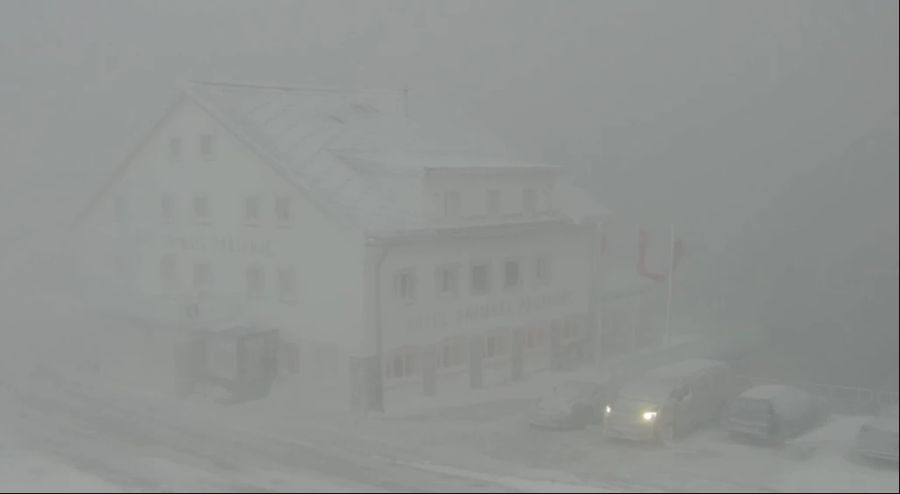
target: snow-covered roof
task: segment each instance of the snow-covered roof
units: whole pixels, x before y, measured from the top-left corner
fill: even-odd
[[[387,234],[421,230],[432,227],[424,216],[420,191],[421,177],[428,173],[444,171],[515,171],[559,173],[562,168],[507,159],[491,139],[464,122],[430,121],[408,118],[403,92],[354,91],[240,84],[194,82],[184,85],[185,93],[288,180],[328,210],[374,234]],[[572,221],[583,221],[606,213],[583,190],[571,183],[559,183],[562,210]]]
[[[796,392],[795,388],[784,385],[774,384],[768,384],[764,385],[754,386],[740,395],[745,398],[769,400],[786,393]]]
[[[652,370],[648,375],[661,378],[679,378],[686,377],[696,372],[724,365],[721,361],[705,359],[689,359],[679,362],[663,366]]]

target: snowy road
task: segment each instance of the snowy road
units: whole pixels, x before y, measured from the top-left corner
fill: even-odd
[[[823,428],[774,450],[735,443],[713,426],[666,447],[607,441],[596,426],[585,431],[552,431],[532,429],[525,422],[526,403],[515,399],[447,408],[405,417],[373,417],[355,422],[319,422],[302,419],[280,406],[214,407],[192,409],[133,399],[123,394],[99,393],[93,388],[44,380],[24,386],[0,388],[0,414],[0,423],[17,427],[15,433],[0,431],[0,451],[16,451],[29,460],[3,461],[1,468],[20,469],[19,484],[42,486],[58,477],[71,490],[82,490],[72,485],[99,485],[98,490],[159,491],[348,491],[607,492],[753,492],[854,491],[897,492],[897,467],[880,467],[854,460],[848,453],[860,417],[834,417]]]
[[[670,445],[665,446],[609,440],[602,437],[599,426],[593,426],[584,431],[558,431],[533,429],[525,421],[526,402],[508,401],[501,407],[495,404],[492,418],[484,406],[459,407],[411,418],[410,423],[432,431],[429,443],[433,450],[441,450],[446,458],[460,457],[484,464],[485,458],[529,469],[569,474],[575,482],[594,484],[598,483],[643,491],[658,490],[683,492],[898,492],[897,465],[866,462],[854,457],[851,452],[856,432],[864,417],[834,415],[820,428],[790,441],[780,448],[769,448],[737,443],[714,424]],[[462,456],[457,453],[469,449],[469,454]]]
[[[10,460],[3,463],[6,469],[19,471],[19,485],[1,485],[0,490],[9,491],[21,488],[22,482],[48,489],[82,490],[67,483],[78,474],[87,491],[97,486],[135,492],[154,492],[170,490],[248,492],[320,492],[384,491],[399,492],[429,491],[435,492],[468,491],[504,492],[513,490],[492,482],[450,473],[430,472],[377,458],[286,439],[212,428],[200,423],[173,423],[154,420],[151,414],[123,408],[116,404],[62,387],[50,388],[39,386],[28,390],[6,388],[3,423],[16,430],[6,432],[4,442]],[[32,472],[46,470],[43,475],[21,476],[22,469]],[[57,477],[62,484],[47,486]],[[65,469],[70,475],[57,475]]]

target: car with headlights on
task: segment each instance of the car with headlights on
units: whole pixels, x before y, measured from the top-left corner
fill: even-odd
[[[623,386],[612,403],[605,410],[604,433],[607,437],[636,440],[653,440],[667,442],[688,432],[704,423],[716,419],[733,394],[734,387],[730,369],[724,362],[702,359],[693,359],[659,367]]]
[[[608,404],[611,387],[610,381],[600,378],[567,379],[553,386],[549,393],[539,399],[529,413],[528,420],[532,426],[543,428],[570,429],[580,429],[602,420],[604,410]]]

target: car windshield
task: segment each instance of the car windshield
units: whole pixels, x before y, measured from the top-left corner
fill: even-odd
[[[552,397],[565,399],[573,399],[588,395],[594,387],[591,384],[578,382],[566,381],[568,382],[561,383],[554,387],[553,391],[551,393]]]
[[[771,411],[771,405],[768,400],[748,398],[738,398],[732,407],[731,415],[735,418],[750,420],[758,420],[766,418]]]
[[[643,380],[627,385],[619,394],[620,400],[624,402],[658,403],[667,399],[671,393],[673,386],[669,383],[657,380]]]

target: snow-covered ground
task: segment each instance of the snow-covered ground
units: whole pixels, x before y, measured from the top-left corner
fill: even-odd
[[[542,371],[530,373],[527,380],[513,382],[506,367],[487,371],[484,390],[469,390],[466,373],[441,378],[436,396],[423,397],[420,384],[391,388],[386,395],[386,413],[363,416],[338,411],[329,404],[327,388],[313,393],[296,389],[290,381],[277,381],[272,395],[264,400],[225,406],[201,395],[185,399],[127,384],[130,376],[104,380],[105,366],[98,369],[77,365],[36,368],[5,359],[0,363],[5,381],[0,381],[0,425],[17,428],[0,430],[0,489],[53,490],[57,485],[66,490],[230,490],[311,491],[395,490],[556,492],[651,491],[898,491],[897,468],[855,460],[849,453],[861,417],[834,417],[823,427],[776,450],[735,443],[714,426],[667,447],[606,441],[596,426],[585,431],[560,432],[531,429],[524,419],[530,405],[566,374]]]
[[[14,451],[3,447],[0,451],[0,492],[50,492],[64,490],[68,492],[119,492],[121,489],[97,476],[75,468],[53,458],[38,453],[19,450]]]
[[[270,399],[226,407],[201,398],[181,401],[81,383],[69,378],[34,377],[24,392],[11,392],[12,386],[4,387],[7,398],[15,397],[25,405],[25,416],[4,423],[30,423],[34,429],[17,435],[38,453],[5,455],[4,469],[17,472],[11,477],[27,484],[33,472],[46,472],[34,486],[63,482],[63,475],[73,476],[72,486],[141,490],[189,489],[194,490],[253,489],[277,491],[440,490],[539,492],[685,491],[702,492],[782,491],[786,492],[843,491],[898,492],[897,466],[860,461],[850,454],[854,437],[863,417],[833,416],[824,426],[775,449],[737,443],[713,426],[665,447],[605,440],[596,426],[583,431],[551,431],[529,428],[524,417],[534,397],[561,376],[547,372],[520,383],[500,383],[457,400],[444,387],[445,394],[423,401],[388,402],[389,413],[364,417],[301,407],[286,388],[278,387]]]

